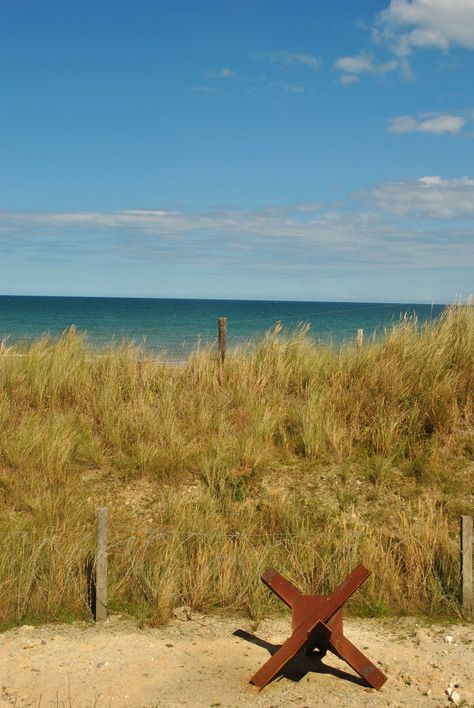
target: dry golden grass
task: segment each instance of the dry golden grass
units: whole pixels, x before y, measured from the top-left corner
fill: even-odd
[[[349,345],[338,350],[313,342],[304,328],[290,337],[272,331],[260,342],[230,352],[222,369],[211,349],[197,350],[184,367],[173,367],[150,358],[133,346],[112,347],[99,358],[73,329],[56,342],[43,339],[19,351],[4,343],[0,348],[0,494],[3,501],[0,528],[0,623],[87,616],[86,567],[93,551],[95,506],[107,504],[110,511],[110,594],[112,607],[159,623],[178,605],[188,604],[197,609],[245,612],[256,618],[276,605],[258,579],[267,564],[274,564],[307,591],[329,590],[361,560],[375,572],[351,604],[358,613],[409,612],[458,612],[459,571],[456,526],[459,513],[472,513],[474,441],[474,311],[470,305],[450,308],[438,322],[421,327],[409,319],[361,349]]]

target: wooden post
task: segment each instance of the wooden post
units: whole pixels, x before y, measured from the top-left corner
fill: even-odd
[[[107,607],[108,603],[107,590],[107,546],[108,524],[108,510],[105,506],[97,509],[96,530],[95,578],[96,595],[95,608],[95,621],[101,621],[107,619]]]
[[[473,516],[462,515],[461,518],[461,580],[462,586],[461,597],[463,614],[466,620],[471,621],[473,618]]]
[[[364,336],[364,330],[361,328],[360,327],[357,331],[357,347],[360,348],[363,346]]]
[[[226,349],[226,317],[218,317],[218,341],[219,355],[220,363],[223,364],[225,359]]]

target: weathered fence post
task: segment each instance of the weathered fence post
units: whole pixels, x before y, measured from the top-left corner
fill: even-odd
[[[95,621],[101,621],[107,619],[107,607],[108,603],[107,590],[107,547],[108,525],[108,509],[105,507],[97,508],[96,529],[95,577],[95,586],[96,590],[95,605]]]
[[[218,337],[219,359],[221,364],[223,364],[225,359],[226,349],[226,317],[218,317]]]
[[[473,516],[462,515],[461,520],[461,597],[463,616],[470,622],[473,618]]]
[[[364,330],[361,328],[360,327],[357,331],[357,347],[360,348],[363,346],[364,336]]]

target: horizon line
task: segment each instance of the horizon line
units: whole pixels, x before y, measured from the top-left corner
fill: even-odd
[[[351,300],[345,299],[323,300],[317,299],[311,300],[269,298],[247,298],[225,297],[188,297],[154,296],[112,295],[76,295],[66,294],[62,295],[54,294],[30,294],[26,293],[20,294],[4,293],[0,293],[0,298],[50,298],[65,299],[69,298],[74,299],[108,299],[113,300],[117,299],[142,300],[167,300],[217,302],[260,302],[283,303],[334,304],[369,304],[392,305],[421,305],[446,306],[463,303],[459,301],[459,296],[456,296],[452,302],[445,302],[435,301],[434,299],[417,302],[413,300]],[[465,300],[468,301],[471,296],[466,296]]]

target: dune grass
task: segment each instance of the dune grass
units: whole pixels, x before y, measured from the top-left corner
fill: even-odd
[[[304,327],[291,336],[272,330],[259,342],[230,351],[222,368],[211,348],[196,351],[185,366],[170,366],[131,345],[112,346],[98,358],[83,336],[71,329],[57,341],[44,338],[20,350],[4,342],[0,348],[0,624],[88,617],[86,569],[93,553],[95,507],[107,504],[110,516],[110,607],[158,624],[177,606],[185,604],[201,611],[243,612],[256,619],[279,608],[259,581],[262,570],[272,563],[306,591],[328,591],[360,561],[374,573],[352,602],[352,611],[363,614],[406,613],[458,613],[459,575],[457,528],[459,513],[472,513],[474,493],[474,312],[471,305],[448,308],[439,321],[422,326],[409,319],[360,349],[350,345],[337,349],[312,341]]]

